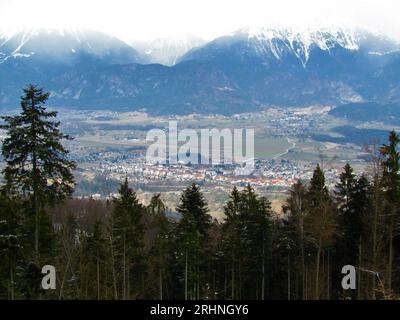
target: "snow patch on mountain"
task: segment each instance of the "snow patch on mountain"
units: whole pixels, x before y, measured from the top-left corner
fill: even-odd
[[[0,34],[0,64],[11,58],[28,58],[34,55],[39,59],[70,62],[73,54],[80,52],[94,57],[103,58],[110,58],[110,63],[123,63],[140,62],[139,54],[126,43],[116,38],[100,32],[82,29],[56,29],[28,28],[8,34]]]
[[[145,55],[149,63],[157,63],[162,64],[168,66],[172,66],[176,64],[182,56],[191,50],[199,47],[206,43],[203,39],[197,37],[187,36],[185,37],[180,37],[162,38],[149,42],[133,42],[132,46],[138,50],[144,55]]]
[[[357,31],[349,29],[330,29],[326,28],[318,29],[306,29],[302,30],[289,28],[255,27],[247,27],[235,32],[236,35],[246,35],[248,42],[260,56],[271,54],[278,60],[288,53],[296,56],[305,68],[310,55],[311,48],[316,47],[325,51],[329,51],[338,46],[350,50],[358,50],[360,46],[360,35]]]

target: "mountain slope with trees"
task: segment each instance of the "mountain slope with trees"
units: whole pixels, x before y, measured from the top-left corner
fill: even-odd
[[[318,165],[315,169],[311,181],[297,181],[289,191],[283,209],[283,217],[273,213],[269,199],[258,195],[249,184],[240,190],[234,187],[224,208],[225,218],[220,222],[212,219],[200,187],[194,184],[182,191],[176,210],[181,216],[177,219],[168,218],[166,207],[159,194],[154,195],[147,205],[139,202],[127,179],[121,183],[118,193],[112,201],[73,198],[73,170],[75,163],[69,161],[67,151],[63,149],[60,141],[67,137],[59,131],[55,113],[46,111],[45,104],[48,94],[33,85],[25,89],[21,102],[22,109],[19,115],[4,118],[7,137],[2,148],[6,163],[3,182],[0,189],[0,299],[7,299],[296,299],[398,299],[400,292],[400,274],[398,266],[400,255],[399,234],[400,210],[399,137],[394,131],[389,134],[388,142],[372,152],[369,171],[357,176],[350,165],[346,164],[334,190],[329,190],[325,183],[324,168]],[[45,264],[53,265],[57,270],[56,290],[41,290],[41,267]],[[357,289],[344,291],[340,284],[342,279],[341,268],[349,263],[357,269]]]

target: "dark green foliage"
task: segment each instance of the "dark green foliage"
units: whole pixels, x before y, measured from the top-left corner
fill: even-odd
[[[22,111],[20,115],[4,118],[8,135],[4,142],[3,153],[6,164],[4,171],[4,184],[0,190],[0,299],[333,299],[396,298],[400,291],[399,263],[400,255],[399,231],[400,211],[399,138],[395,132],[390,133],[388,144],[381,147],[379,157],[367,174],[356,174],[348,163],[344,168],[333,191],[327,188],[323,168],[317,166],[309,183],[296,182],[290,189],[281,216],[272,212],[270,200],[260,196],[250,184],[240,190],[234,187],[224,208],[225,219],[219,222],[211,218],[205,198],[199,187],[193,183],[182,192],[176,210],[181,216],[175,219],[164,203],[160,194],[154,195],[147,206],[140,203],[136,194],[130,187],[127,179],[119,185],[118,196],[111,201],[70,199],[59,203],[72,194],[74,162],[69,161],[60,140],[69,138],[58,130],[59,123],[51,121],[56,112],[47,112],[44,107],[48,94],[30,85],[22,98]],[[349,292],[341,288],[341,267],[349,263],[357,268],[357,290]],[[55,265],[57,272],[57,289],[45,291],[41,288],[41,268],[46,264]]]
[[[296,299],[306,299],[306,278],[305,280],[306,267],[309,263],[309,254],[312,250],[312,243],[308,235],[306,227],[306,220],[308,211],[306,194],[307,192],[306,186],[299,180],[293,185],[289,191],[289,195],[283,208],[283,211],[286,216],[286,221],[284,221],[284,228],[278,233],[282,233],[279,249],[284,251],[286,247],[287,263],[289,271],[291,265],[291,273],[300,279],[298,289],[292,291],[290,296]]]
[[[390,291],[394,286],[397,292],[400,288],[400,268],[397,267],[400,260],[400,230],[399,226],[400,220],[400,162],[399,164],[400,156],[398,149],[400,139],[395,131],[391,131],[389,135],[389,145],[384,144],[380,149],[380,151],[382,158],[382,168],[383,166],[382,182],[384,201],[383,206],[387,229],[388,255],[389,259],[388,264],[388,285]]]
[[[363,239],[365,232],[363,225],[369,208],[368,191],[369,184],[367,179],[363,174],[358,180],[355,175],[351,166],[346,164],[340,176],[340,180],[337,184],[334,191],[336,204],[338,215],[337,219],[338,225],[336,236],[335,246],[333,255],[334,259],[333,267],[334,275],[334,290],[342,291],[338,284],[341,277],[341,268],[346,265],[360,266],[360,262],[363,243]],[[360,292],[353,291],[349,294],[354,298],[360,295]]]
[[[357,265],[358,261],[358,255],[360,239],[362,232],[361,227],[362,216],[361,218],[362,208],[358,208],[358,205],[362,205],[357,200],[358,182],[350,165],[346,164],[344,170],[340,176],[340,182],[336,185],[335,194],[336,203],[338,211],[338,221],[339,225],[338,230],[338,235],[337,250],[342,258],[341,262],[346,264]]]
[[[181,298],[189,299],[202,298],[206,291],[207,281],[207,258],[209,255],[209,232],[211,217],[207,214],[208,210],[207,204],[198,186],[194,184],[185,189],[180,198],[179,204],[176,209],[182,216],[174,232],[175,242],[175,248],[177,280],[182,286],[182,293]]]
[[[266,273],[270,256],[271,240],[271,230],[270,221],[271,211],[270,202],[266,199],[257,195],[252,187],[249,185],[240,193],[235,187],[230,196],[230,200],[225,207],[226,220],[222,227],[222,248],[223,254],[226,258],[225,262],[228,267],[229,273],[229,285],[225,294],[233,299],[237,298],[260,299],[265,298],[265,291],[267,284],[267,277]]]
[[[74,183],[72,171],[75,167],[74,163],[67,159],[68,152],[60,142],[64,139],[70,139],[59,130],[60,123],[51,119],[56,117],[56,112],[48,112],[44,105],[50,95],[34,85],[30,85],[24,89],[24,94],[21,98],[21,111],[20,115],[2,117],[5,123],[1,128],[7,130],[7,137],[3,140],[2,152],[6,165],[4,170],[5,186],[10,192],[21,192],[24,197],[30,200],[27,208],[33,224],[34,235],[31,241],[35,254],[35,258],[38,263],[41,252],[40,242],[44,242],[49,239],[40,240],[40,228],[43,224],[46,229],[47,221],[44,210],[46,205],[50,205],[72,194]]]
[[[230,273],[225,277],[229,280],[225,290],[224,295],[234,299],[239,296],[239,289],[237,285],[238,280],[238,265],[240,257],[240,241],[239,218],[239,213],[241,197],[240,193],[236,187],[234,187],[230,195],[230,199],[224,207],[225,221],[222,227],[222,234],[223,234],[220,245],[222,251],[221,253],[225,260],[222,262],[226,265],[225,270]]]
[[[139,297],[144,294],[143,290],[144,282],[144,243],[143,245],[144,229],[142,223],[144,208],[138,201],[135,192],[129,187],[127,178],[121,185],[118,193],[118,197],[113,200],[113,209],[110,223],[111,227],[114,262],[114,266],[117,277],[119,292],[118,296],[124,299]]]
[[[7,130],[7,138],[3,141],[2,154],[7,164],[3,172],[6,179],[7,186],[20,190],[25,194],[36,192],[39,200],[43,203],[53,202],[72,194],[74,182],[71,170],[75,167],[74,163],[67,159],[68,152],[60,142],[64,139],[70,139],[70,137],[62,133],[59,129],[60,123],[52,120],[58,113],[54,111],[46,111],[45,104],[49,95],[35,86],[31,85],[24,89],[24,94],[21,98],[21,111],[20,115],[2,117],[6,124],[0,127]]]
[[[160,194],[156,194],[151,199],[149,206],[147,207],[147,211],[151,219],[148,230],[149,248],[149,265],[151,266],[149,278],[152,288],[151,292],[153,297],[156,297],[162,300],[168,296],[168,281],[170,280],[168,277],[168,266],[170,257],[170,253],[169,249],[171,245],[170,239],[172,238],[171,231],[171,223],[166,216],[166,208],[162,200]]]
[[[18,294],[18,283],[22,280],[18,278],[17,268],[23,261],[23,255],[25,247],[25,236],[21,214],[21,200],[17,197],[12,197],[8,196],[5,190],[0,190],[0,254],[1,258],[0,273],[0,298],[5,299],[14,299]]]

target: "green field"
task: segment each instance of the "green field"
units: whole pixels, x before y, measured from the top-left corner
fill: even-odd
[[[287,149],[291,148],[293,146],[286,139],[280,138],[263,138],[255,137],[255,157],[260,158],[267,159],[276,157],[282,154],[286,153]]]

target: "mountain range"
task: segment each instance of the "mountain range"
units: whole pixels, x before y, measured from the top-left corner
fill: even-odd
[[[10,35],[0,35],[0,107],[10,109],[17,106],[22,87],[28,83],[35,83],[51,92],[50,103],[55,106],[86,109],[145,110],[151,114],[187,114],[192,113],[215,114],[230,114],[259,110],[269,106],[278,106],[282,107],[320,105],[338,106],[353,103],[395,104],[400,102],[400,44],[383,36],[363,30],[331,29],[321,29],[301,31],[284,28],[245,28],[206,43],[200,40],[186,41],[160,41],[145,45],[132,46],[114,37],[96,31],[52,30],[26,30]]]
[[[176,64],[180,59],[184,55],[191,50],[199,47],[205,44],[207,42],[199,37],[191,36],[186,36],[184,37],[159,38],[149,42],[137,41],[131,42],[131,46],[141,52],[143,56],[143,61],[149,64],[152,63],[157,63],[168,66],[172,66]]]

